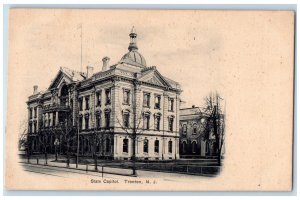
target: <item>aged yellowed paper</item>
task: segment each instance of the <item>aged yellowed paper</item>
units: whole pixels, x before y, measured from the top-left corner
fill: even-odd
[[[67,190],[202,191],[290,191],[292,187],[293,106],[294,60],[294,11],[231,11],[177,10],[119,10],[97,9],[9,9],[9,59],[7,72],[7,108],[5,174],[5,185],[8,190]]]

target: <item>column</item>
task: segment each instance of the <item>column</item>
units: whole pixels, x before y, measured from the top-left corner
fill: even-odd
[[[58,112],[56,112],[55,119],[55,123],[57,126],[59,122],[58,118],[59,120],[58,116]]]

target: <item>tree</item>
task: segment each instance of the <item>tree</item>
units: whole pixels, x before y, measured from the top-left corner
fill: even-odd
[[[221,166],[222,152],[223,147],[225,138],[225,114],[222,110],[221,100],[223,100],[217,92],[215,94],[211,94],[207,97],[205,99],[205,103],[204,112],[207,116],[207,121],[205,129],[205,138],[209,140],[211,140],[210,133],[212,133],[213,137],[212,137],[215,142],[216,145],[214,146],[217,156],[218,165]]]

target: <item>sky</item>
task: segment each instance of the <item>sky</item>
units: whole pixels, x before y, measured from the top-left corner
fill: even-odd
[[[59,9],[33,9],[29,10],[13,9],[10,13],[9,38],[9,58],[8,81],[11,86],[11,95],[18,97],[13,103],[18,112],[18,117],[21,121],[27,117],[26,99],[33,93],[33,85],[38,85],[40,90],[47,89],[59,70],[60,66],[68,67],[75,70],[81,71],[81,25],[82,27],[82,71],[86,71],[86,65],[94,66],[94,72],[100,71],[102,66],[102,57],[109,56],[111,65],[118,62],[124,54],[128,52],[129,36],[130,30],[134,25],[138,35],[137,42],[140,52],[145,58],[148,66],[156,66],[161,74],[180,83],[183,91],[181,95],[182,107],[203,106],[205,97],[211,92],[218,91],[224,100],[234,92],[243,88],[232,89],[237,86],[246,87],[250,85],[238,81],[245,80],[251,82],[254,76],[261,76],[263,70],[252,70],[257,61],[264,65],[264,58],[258,50],[265,50],[265,53],[270,53],[267,48],[272,48],[271,39],[280,36],[275,30],[288,25],[282,20],[274,20],[271,30],[264,30],[266,23],[271,23],[268,15],[257,15],[261,18],[255,18],[247,12],[233,12],[229,13],[214,11],[168,11],[158,10],[154,11],[136,10],[101,10],[91,9],[81,10],[71,9],[67,10]],[[274,29],[272,38],[267,34]],[[279,14],[275,19],[281,19]],[[240,23],[240,18],[243,18],[243,23]]]

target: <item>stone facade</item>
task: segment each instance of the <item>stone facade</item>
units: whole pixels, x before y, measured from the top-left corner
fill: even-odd
[[[36,87],[27,102],[28,108],[28,135],[30,139],[30,146],[33,151],[41,151],[44,147],[49,152],[54,152],[54,139],[61,141],[58,148],[61,153],[68,151],[74,153],[78,150],[80,155],[97,155],[104,158],[115,159],[132,159],[134,155],[138,160],[175,159],[179,159],[179,106],[181,89],[179,84],[161,75],[155,67],[148,67],[144,58],[137,50],[136,39],[137,35],[133,29],[129,36],[131,40],[127,52],[118,63],[110,66],[108,57],[103,58],[103,67],[100,72],[92,73],[93,67],[87,66],[87,73],[78,72],[62,66],[47,91],[38,92]],[[135,149],[132,147],[135,140]],[[37,115],[33,115],[36,109]]]

